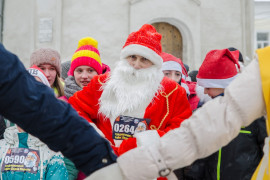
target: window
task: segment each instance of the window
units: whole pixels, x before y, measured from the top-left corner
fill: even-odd
[[[256,36],[257,42],[257,48],[260,49],[258,48],[263,48],[270,45],[270,32],[257,32],[257,38]]]

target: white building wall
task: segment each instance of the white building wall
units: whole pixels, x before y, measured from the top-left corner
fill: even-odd
[[[259,1],[255,2],[255,27],[256,31],[270,31],[270,1]]]
[[[10,1],[5,1],[4,6],[3,32],[3,43],[7,49],[11,51],[20,57],[23,62],[27,62],[29,58],[30,48],[33,43],[33,37],[34,37],[31,23],[33,22],[33,14],[32,16],[33,10],[32,12],[33,7],[32,4],[33,4],[31,0],[20,1],[16,0],[8,0]],[[27,4],[28,6],[25,5]]]
[[[118,0],[116,1],[110,0],[25,0],[6,0],[4,10],[4,21],[3,42],[7,49],[17,54],[27,67],[29,64],[29,57],[34,50],[41,47],[50,47],[60,51],[63,61],[69,60],[77,47],[78,40],[83,37],[87,36],[91,36],[98,40],[99,44],[99,48],[103,62],[113,67],[115,62],[119,59],[119,53],[129,33],[138,29],[143,23],[165,22],[169,23],[178,28],[182,35],[183,41],[183,61],[190,65],[190,69],[198,69],[207,52],[214,49],[226,48],[230,46],[236,47],[244,53],[253,46],[251,41],[253,33],[250,23],[244,17],[249,17],[252,13],[252,0],[176,0]],[[51,40],[47,42],[40,42],[44,37],[44,33],[52,36]],[[50,32],[50,27],[44,23],[44,18],[52,22],[51,35]],[[40,23],[44,25],[40,29]]]
[[[73,54],[76,49],[78,44],[78,40],[86,36],[90,36],[96,39],[99,43],[98,48],[101,55],[102,62],[103,62],[113,67],[115,61],[119,60],[120,51],[129,33],[128,30],[128,0],[119,0],[115,1],[111,0],[66,0],[63,1],[62,36],[62,45],[61,52],[64,60],[70,60]]]
[[[255,3],[255,27],[254,38],[255,42],[254,47],[257,48],[258,48],[258,44],[260,44],[262,48],[263,46],[264,48],[263,44],[266,43],[269,45],[270,45],[270,1],[263,1],[257,0]],[[268,35],[268,40],[265,42],[258,41],[257,37],[257,33],[267,33]]]
[[[130,20],[130,30],[132,31],[136,30],[145,23],[149,23],[150,24],[156,22],[166,22],[178,28],[181,33],[183,41],[183,62],[189,64],[192,69],[199,67],[201,63],[200,42],[200,8],[199,4],[192,0],[188,0],[183,1],[175,0],[166,1],[162,0],[155,0],[155,4],[152,0],[139,0],[131,3]]]
[[[252,58],[253,54],[253,24],[253,0],[227,0],[223,1],[209,0],[203,0],[201,6],[201,52],[203,59],[208,51],[212,49],[222,49],[230,47],[234,47],[240,50],[244,57]]]

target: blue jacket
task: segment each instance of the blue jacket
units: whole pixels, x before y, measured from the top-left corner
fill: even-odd
[[[9,52],[0,43],[0,114],[18,125],[27,132],[37,137],[46,144],[54,151],[61,151],[63,155],[73,161],[77,168],[82,171],[87,175],[101,168],[116,162],[116,157],[111,148],[109,142],[100,136],[88,122],[78,115],[76,111],[68,104],[56,99],[50,88],[37,81],[27,72],[17,56]]]

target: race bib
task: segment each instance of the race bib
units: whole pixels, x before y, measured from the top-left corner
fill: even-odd
[[[38,150],[36,150],[25,148],[9,148],[6,155],[2,160],[3,160],[3,163],[1,169],[2,172],[12,171],[21,172],[27,172],[36,174],[38,169],[38,167],[40,160],[40,155]]]
[[[122,140],[127,139],[131,137],[133,137],[134,134],[145,131],[148,129],[148,124],[150,123],[150,119],[145,119],[132,117],[126,116],[119,116],[115,121],[113,127],[113,139],[116,140]]]

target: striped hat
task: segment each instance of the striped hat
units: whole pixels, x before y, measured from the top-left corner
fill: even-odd
[[[79,66],[83,66],[83,65],[92,67],[98,74],[101,74],[102,72],[102,65],[100,55],[98,49],[98,43],[94,38],[88,37],[86,37],[79,40],[78,47],[72,57],[71,64],[68,74],[69,75],[74,76],[74,70]]]

